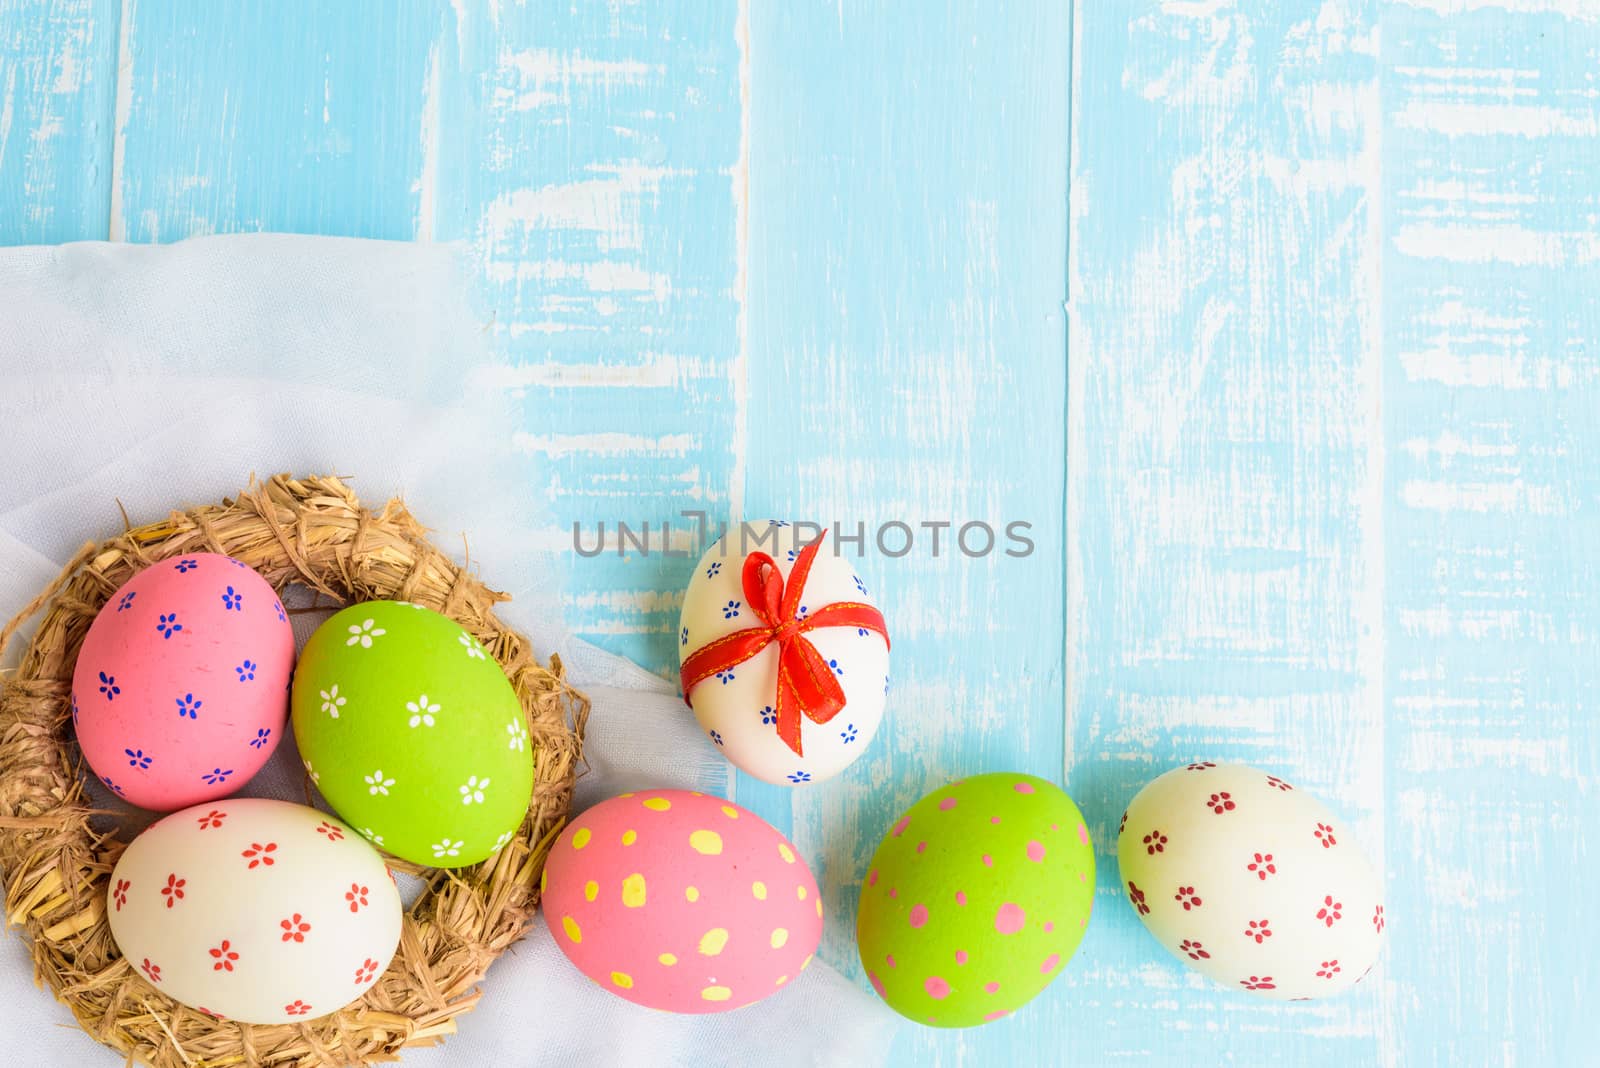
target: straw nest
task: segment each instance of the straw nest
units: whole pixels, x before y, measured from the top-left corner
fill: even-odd
[[[51,584],[0,632],[0,654],[21,626],[42,609],[46,612],[18,667],[0,685],[0,866],[7,921],[23,927],[31,943],[36,975],[73,1013],[84,1031],[128,1058],[156,1066],[297,1066],[367,1064],[397,1060],[401,1047],[433,1044],[454,1031],[456,1017],[472,1009],[488,966],[526,931],[533,919],[544,858],[568,815],[588,701],[565,683],[559,659],[543,666],[532,657],[526,639],[497,620],[492,607],[507,597],[484,586],[427,541],[424,530],[397,500],[373,514],[335,477],[296,479],[282,474],[219,505],[196,508],[82,549]],[[500,662],[521,700],[536,754],[535,786],[527,818],[506,848],[476,867],[447,873],[386,857],[391,867],[420,875],[426,887],[405,916],[399,950],[385,974],[358,1002],[335,1014],[304,1023],[256,1026],[214,1020],[165,996],[117,953],[104,912],[108,877],[125,846],[85,794],[82,759],[70,729],[69,693],[77,650],[93,618],[110,594],[140,569],[172,555],[196,551],[222,552],[251,566],[281,592],[290,585],[307,587],[324,603],[390,598],[420,603],[460,622]]]

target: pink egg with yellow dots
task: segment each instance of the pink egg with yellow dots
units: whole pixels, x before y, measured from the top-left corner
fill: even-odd
[[[558,945],[582,973],[618,996],[647,1007],[681,1013],[721,1012],[745,1006],[779,991],[810,964],[821,937],[823,912],[816,881],[790,842],[756,815],[723,799],[688,791],[656,790],[621,795],[587,810],[569,824],[551,850],[543,876],[543,912]]]
[[[108,788],[136,806],[170,811],[233,794],[265,764],[283,735],[294,655],[294,636],[283,607],[270,584],[248,566],[228,556],[198,552],[164,559],[140,571],[114,592],[96,616],[82,642],[74,671],[71,708],[77,739],[89,766]]]

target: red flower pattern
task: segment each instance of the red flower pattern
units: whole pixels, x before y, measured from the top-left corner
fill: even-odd
[[[196,1006],[197,1010],[211,1018],[217,1020],[222,1020],[226,1019],[222,1015],[202,1006]]]
[[[241,853],[242,857],[249,859],[248,869],[253,869],[260,865],[270,866],[274,864],[274,858],[270,855],[278,848],[275,842],[269,842],[264,844],[252,842],[251,846]]]
[[[1125,810],[1122,815],[1119,825],[1118,834],[1120,835],[1125,829],[1128,817],[1127,811]]]
[[[1331,826],[1318,822],[1314,834],[1324,848],[1329,848],[1337,844],[1334,835],[1334,830]]]
[[[1211,793],[1207,804],[1216,815],[1236,809],[1236,805],[1228,792]]]
[[[284,1010],[287,1014],[297,1016],[304,1016],[310,1011],[311,1006],[298,998],[295,1001],[285,1006]]]
[[[349,908],[352,913],[358,912],[360,908],[368,905],[368,887],[352,882],[350,890],[345,893],[345,898],[349,904]]]
[[[291,919],[280,920],[280,927],[283,931],[282,940],[286,942],[291,940],[302,944],[305,940],[305,933],[311,929],[311,925],[303,920],[301,913],[294,913]]]
[[[1292,791],[1293,787],[1282,779],[1274,775],[1268,775],[1267,778],[1268,785],[1282,791]]]
[[[1210,955],[1203,947],[1201,942],[1184,939],[1179,949],[1194,960],[1209,959]]]
[[[210,828],[218,828],[222,825],[227,813],[213,809],[206,814],[198,818],[198,822],[200,830],[204,830]]]
[[[1376,933],[1381,934],[1385,928],[1384,909],[1381,904],[1376,906],[1375,912],[1372,920]]]
[[[159,983],[161,980],[161,970],[159,966],[152,963],[148,958],[144,958],[140,967],[143,972],[149,981],[153,983]]]
[[[1202,899],[1195,895],[1195,890],[1193,886],[1179,886],[1173,899],[1181,903],[1184,910],[1189,911],[1202,905]]]
[[[1323,906],[1316,914],[1316,918],[1324,921],[1326,927],[1330,927],[1341,918],[1342,902],[1337,902],[1329,895],[1325,895]]]
[[[1128,888],[1130,900],[1137,910],[1142,915],[1147,915],[1151,911],[1145,900],[1145,894],[1130,880],[1128,883]]]
[[[169,873],[167,884],[161,890],[167,908],[172,908],[178,900],[183,899],[185,895],[183,888],[186,884],[186,880],[177,878],[174,873]]]
[[[1322,978],[1332,978],[1341,971],[1338,960],[1334,959],[1321,962],[1320,967],[1316,974]]]
[[[1143,843],[1146,847],[1148,856],[1164,851],[1164,847],[1169,838],[1157,830],[1153,830],[1143,837]]]
[[[378,968],[378,962],[368,957],[356,971],[355,976],[355,985],[361,985],[371,982],[375,976]]]
[[[231,940],[224,939],[218,947],[209,950],[210,955],[214,960],[213,971],[225,970],[231,973],[234,969],[233,963],[239,959],[239,954],[231,949]]]
[[[1276,874],[1276,870],[1273,855],[1269,853],[1265,854],[1257,852],[1253,854],[1253,860],[1247,866],[1247,870],[1256,873],[1259,880],[1265,881],[1269,874]]]
[[[345,837],[343,831],[338,827],[325,820],[320,822],[317,828],[318,833],[325,835],[331,841],[340,841]]]
[[[1203,771],[1216,767],[1215,763],[1210,761],[1192,762],[1187,766],[1186,770],[1191,771]]]
[[[112,895],[116,910],[120,911],[125,904],[127,899],[127,892],[131,885],[129,881],[125,879],[119,879],[114,887]]]
[[[1270,990],[1276,988],[1271,976],[1259,976],[1251,975],[1246,979],[1240,980],[1241,985],[1248,990]]]
[[[1272,936],[1272,932],[1269,927],[1270,920],[1262,919],[1258,921],[1254,920],[1249,921],[1247,929],[1244,933],[1247,938],[1253,938],[1256,943],[1261,944],[1267,938]]]

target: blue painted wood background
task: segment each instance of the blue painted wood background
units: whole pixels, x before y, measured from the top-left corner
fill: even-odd
[[[687,561],[655,554],[576,558],[570,524],[778,514],[858,522],[1031,522],[1031,557],[932,555],[925,527],[912,554],[860,565],[887,604],[896,641],[890,728],[840,781],[794,794],[740,779],[739,796],[793,835],[819,867],[832,916],[823,956],[859,977],[850,937],[854,890],[881,830],[920,793],[959,773],[1010,766],[1062,779],[1086,810],[1102,854],[1099,910],[1079,957],[1049,992],[1016,1018],[964,1034],[907,1028],[895,1052],[899,1064],[1161,1063],[1540,1064],[1593,1061],[1580,1016],[1597,985],[1594,824],[1600,731],[1600,6],[1585,0],[1173,0],[1158,4],[799,3],[209,2],[195,0],[5,0],[0,5],[0,242],[167,241],[202,233],[268,229],[468,243],[508,366],[492,385],[526,401],[525,431],[506,446],[539,457],[545,480],[519,489],[556,517],[541,548],[566,576],[570,618],[583,635],[666,673]],[[1247,759],[1298,779],[1351,816],[1386,869],[1392,942],[1372,978],[1343,1000],[1269,1006],[1209,986],[1165,957],[1119,901],[1111,847],[1117,814],[1145,779],[1198,756]]]

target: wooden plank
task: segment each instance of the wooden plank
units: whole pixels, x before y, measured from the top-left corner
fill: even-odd
[[[0,244],[54,243],[106,238],[111,181],[112,115],[115,90],[118,0],[22,0],[0,5]]]
[[[741,308],[736,231],[741,193],[738,6],[734,1],[688,5],[505,5],[475,0],[457,5],[457,26],[441,52],[435,238],[470,240],[477,252],[497,340],[510,362],[491,384],[530,414],[515,446],[539,464],[538,482],[525,487],[531,503],[551,517],[540,545],[568,579],[568,621],[581,635],[665,674],[675,673],[677,616],[694,559],[662,554],[661,523],[675,523],[671,549],[688,553],[692,524],[678,516],[686,508],[724,518],[735,491],[735,397]],[[637,532],[649,523],[651,553],[618,553],[617,521]],[[573,552],[573,524],[582,525],[584,546],[594,546],[603,521],[608,552],[588,559]]]
[[[1380,245],[1378,9],[1374,3],[1254,5],[1170,3],[1132,13],[1118,5],[1077,4],[1072,193],[1070,380],[1070,779],[1101,853],[1099,909],[1070,983],[1074,1056],[1087,1064],[1138,1057],[1169,1063],[1373,1063],[1391,1040],[1383,973],[1340,999],[1308,1006],[1263,1003],[1213,985],[1183,968],[1150,938],[1122,897],[1114,850],[1120,812],[1152,776],[1193,759],[1236,760],[1271,768],[1321,797],[1356,823],[1356,837],[1381,866],[1384,847],[1381,608],[1383,575],[1378,262]]]
[[[1600,944],[1592,884],[1600,865],[1593,830],[1600,763],[1600,340],[1600,149],[1600,10],[1592,5],[1523,2],[1477,11],[1430,2],[1390,13],[1383,25],[1385,182],[1384,321],[1386,476],[1386,662],[1389,848],[1403,877],[1393,880],[1393,936],[1387,968],[1398,1064],[1577,1064],[1595,1059],[1584,1016],[1600,978],[1592,947]]]
[[[443,6],[367,0],[318,6],[315,17],[298,17],[285,5],[256,1],[226,3],[126,1],[120,52],[123,83],[119,86],[110,231],[113,240],[168,241],[205,233],[266,230],[401,239],[416,237],[422,225],[426,103],[432,76],[429,63],[450,13]]]
[[[792,831],[808,856],[823,858],[819,874],[829,911],[822,956],[864,982],[853,939],[856,896],[872,852],[897,815],[927,791],[964,773],[1012,768],[1059,779],[1062,771],[1065,199],[1069,26],[1067,4],[1019,5],[1003,11],[961,2],[915,6],[807,2],[752,6],[747,514],[866,525],[869,549],[858,570],[885,607],[895,644],[886,722],[863,760],[823,786],[793,792],[739,779],[738,796],[782,820],[792,807]],[[896,1064],[1039,1063],[1042,1039],[1068,1032],[1075,990],[1059,982],[1019,1020],[962,1033],[906,1026],[896,1050]],[[925,522],[1031,522],[1034,553],[1022,559],[1004,555],[964,556],[946,529],[936,558]],[[896,521],[914,528],[912,552],[892,560],[870,546],[880,524]],[[904,536],[891,531],[885,543],[897,552]]]

